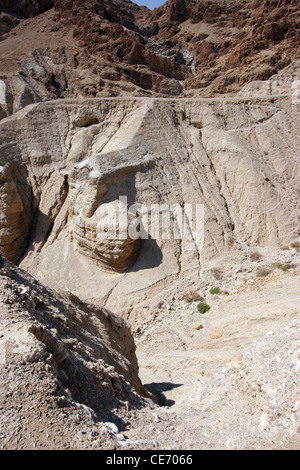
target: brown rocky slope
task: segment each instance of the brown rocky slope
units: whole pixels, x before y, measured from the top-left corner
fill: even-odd
[[[27,2],[1,2],[2,33],[0,46],[1,76],[5,83],[8,107],[4,112],[9,113],[29,103],[51,98],[64,98],[74,96],[158,95],[205,96],[237,92],[244,85],[254,80],[269,78],[299,57],[299,12],[296,0],[256,2],[252,0],[223,2],[217,1],[170,0],[152,12],[127,0],[96,0],[92,2],[83,0],[72,2],[65,0],[57,0],[53,2],[34,2],[29,9]]]

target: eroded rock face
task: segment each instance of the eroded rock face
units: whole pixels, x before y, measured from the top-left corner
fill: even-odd
[[[93,191],[93,187],[85,185],[84,191],[79,194],[76,190],[76,202],[74,206],[75,225],[73,234],[79,253],[86,257],[101,268],[108,271],[119,272],[124,272],[133,264],[136,259],[140,243],[139,239],[133,239],[126,233],[124,237],[120,238],[119,235],[118,216],[119,202],[115,201],[110,203],[100,204],[106,192],[101,195],[98,187]],[[105,225],[101,224],[105,216]],[[114,229],[114,233],[109,233]]]
[[[0,19],[0,30],[3,34],[0,46],[0,80],[4,80],[8,92],[9,110],[0,109],[0,119],[31,103],[55,98],[115,96],[213,96],[239,92],[243,86],[255,80],[267,80],[299,57],[299,12],[297,0],[278,2],[259,2],[255,0],[222,2],[218,0],[210,1],[170,0],[152,12],[145,7],[140,7],[129,1],[119,0],[72,1],[66,0],[57,0],[53,2],[5,2],[11,10],[2,13]],[[14,13],[20,8],[29,19],[16,18]]]
[[[27,245],[31,227],[32,219],[32,196],[31,189],[26,180],[26,171],[24,167],[6,164],[0,168],[0,249],[6,257],[12,260],[17,261],[25,250]]]
[[[121,427],[121,421],[116,416],[121,416],[129,407],[133,409],[143,407],[146,403],[142,396],[152,398],[151,394],[147,392],[140,381],[134,341],[128,323],[108,310],[81,301],[74,295],[64,292],[59,293],[46,288],[25,272],[10,263],[0,254],[0,299],[1,303],[0,344],[0,361],[1,377],[0,381],[1,423],[6,425],[6,437],[2,444],[6,448],[11,448],[7,436],[12,432],[16,432],[16,421],[22,416],[23,426],[18,429],[18,443],[24,448],[32,448],[32,436],[37,430],[36,426],[41,424],[42,418],[46,442],[42,444],[43,438],[38,440],[38,447],[59,448],[63,447],[62,443],[56,441],[56,426],[65,428],[65,438],[69,443],[68,448],[80,446],[75,435],[85,423],[92,427],[99,423],[113,420]],[[33,400],[38,400],[34,406],[36,414],[33,410]],[[99,428],[96,436],[102,436]],[[64,419],[62,419],[62,407],[64,411]],[[20,403],[23,412],[20,416]]]
[[[29,253],[35,245],[34,251],[40,252],[45,244],[57,238],[72,219],[72,236],[78,251],[105,269],[123,272],[128,268],[136,258],[139,241],[128,238],[118,241],[105,240],[96,230],[99,222],[98,209],[106,198],[118,198],[118,193],[123,186],[134,192],[134,187],[130,188],[134,168],[143,167],[143,159],[136,158],[136,163],[130,162],[116,150],[103,155],[93,153],[92,149],[96,147],[100,150],[116,132],[125,116],[136,108],[135,103],[129,103],[129,110],[125,110],[128,103],[124,102],[120,109],[114,104],[115,111],[107,128],[103,123],[111,110],[108,102],[96,103],[94,114],[86,113],[87,107],[76,106],[76,112],[72,113],[72,107],[59,106],[57,120],[52,121],[52,129],[56,135],[49,139],[48,144],[43,145],[40,139],[34,142],[30,139],[36,135],[35,127],[45,125],[45,134],[47,133],[46,122],[54,110],[45,107],[44,119],[39,123],[38,113],[27,111],[20,115],[21,124],[18,128],[24,140],[27,169],[25,174],[23,158],[18,158],[17,147],[14,154],[15,165],[4,166],[2,171],[1,200],[2,210],[1,247],[5,255],[12,260],[18,260],[26,247],[30,247]],[[69,135],[63,131],[64,126],[60,126],[60,120],[64,117],[66,111],[72,121]],[[65,144],[61,147],[59,142],[64,133]],[[106,136],[101,133],[102,126],[106,127]],[[3,164],[6,160],[6,155],[2,154]],[[150,158],[145,158],[146,165]],[[25,118],[27,125],[23,126]]]
[[[172,40],[176,39],[182,42],[182,49],[186,48],[193,56],[193,61],[190,69],[191,73],[185,79],[185,90],[191,94],[203,94],[212,96],[217,94],[237,91],[238,86],[255,80],[268,79],[275,73],[289,64],[292,58],[297,56],[295,44],[299,44],[299,14],[296,0],[279,2],[267,0],[263,2],[253,1],[238,2],[200,1],[196,2],[188,0],[181,2],[171,0],[152,12],[151,20],[157,20],[159,27],[158,36],[165,40]],[[267,50],[271,54],[267,57],[263,52]]]
[[[95,99],[83,101],[62,100],[30,106],[0,124],[3,146],[9,153],[2,153],[0,164],[5,167],[8,156],[14,162],[15,176],[3,179],[1,203],[3,214],[1,245],[9,259],[22,259],[22,265],[53,287],[61,283],[66,288],[71,286],[83,296],[94,298],[96,292],[97,301],[110,298],[109,292],[118,285],[120,300],[129,301],[132,285],[137,290],[156,285],[191,268],[204,272],[221,257],[225,259],[240,258],[247,246],[289,244],[298,237],[299,211],[297,205],[298,172],[297,128],[299,121],[297,106],[291,104],[289,98],[255,99],[239,98],[225,100],[199,100]],[[175,239],[171,231],[169,239],[162,239],[158,222],[150,219],[151,204],[204,205],[204,242],[191,252],[186,241]],[[108,238],[100,230],[104,209],[111,215],[107,227],[112,226],[121,196],[127,196],[126,209],[136,203],[144,205],[149,212],[148,239],[140,240],[129,236]],[[125,273],[126,284],[116,273],[106,278],[104,272]],[[100,285],[97,280],[99,276],[109,280]],[[153,232],[160,234],[151,238]],[[12,235],[18,234],[16,242]]]
[[[42,13],[46,11],[54,6],[54,0],[36,0],[32,1],[24,0],[1,0],[1,9],[5,10],[19,16],[28,18],[29,17],[33,17]]]
[[[10,32],[13,28],[19,24],[20,20],[13,15],[5,12],[0,11],[0,36],[3,34]]]

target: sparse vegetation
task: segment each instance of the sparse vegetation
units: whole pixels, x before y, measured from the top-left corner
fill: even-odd
[[[211,271],[213,275],[216,280],[221,280],[222,278],[222,274],[223,274],[221,269],[219,268],[214,268],[212,269],[211,270]]]
[[[287,271],[292,268],[292,265],[289,263],[287,263],[282,265],[278,268],[281,269],[283,271]]]
[[[257,251],[256,251],[252,253],[251,252],[250,259],[251,261],[256,262],[262,259],[262,255]]]
[[[291,247],[296,249],[300,249],[300,241],[295,241],[291,243]]]
[[[188,303],[199,301],[201,301],[205,299],[197,292],[190,292],[189,294],[185,294],[183,297],[183,301],[184,300]]]
[[[218,287],[213,287],[210,289],[210,293],[215,295],[220,293],[220,288]]]
[[[198,311],[203,314],[210,310],[210,306],[206,303],[202,302],[197,305],[197,307]]]
[[[257,278],[258,277],[266,277],[271,274],[272,270],[268,268],[264,267],[258,267],[256,271]]]
[[[185,110],[181,109],[180,111],[183,122],[184,121],[186,120],[186,114]]]
[[[282,264],[282,263],[278,261],[279,262],[274,263],[273,266],[274,267],[279,269],[285,272],[286,271],[287,271],[292,268],[292,266],[290,262],[286,263]]]

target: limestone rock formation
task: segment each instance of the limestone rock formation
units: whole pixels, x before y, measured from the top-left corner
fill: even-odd
[[[245,429],[241,420],[237,431],[226,412],[221,388],[233,377],[238,385],[247,386],[231,369],[215,391],[201,376],[221,367],[270,326],[284,327],[288,319],[297,320],[299,300],[297,290],[299,260],[300,114],[299,9],[297,0],[229,0],[170,0],[153,12],[128,0],[44,0],[26,1],[0,0],[0,251],[0,401],[0,422],[6,422],[6,433],[0,436],[1,448],[147,448],[189,446],[255,446],[257,413],[246,438],[239,440]],[[213,432],[219,422],[208,402],[209,415],[186,390],[181,396],[189,399],[189,406],[170,413],[153,414],[153,398],[139,378],[134,339],[126,320],[130,321],[139,344],[149,391],[172,391],[182,378],[199,392],[199,382],[223,414],[225,426],[238,434],[236,441],[221,442]],[[209,317],[193,318],[200,313],[192,305],[199,299],[206,301],[205,292],[217,281],[223,282],[220,297],[210,304]],[[269,263],[267,272],[274,281],[267,296],[263,293],[264,284],[253,276],[262,256],[255,250],[265,250]],[[182,419],[186,410],[208,423],[213,444],[202,441],[198,423],[193,427],[189,419]],[[239,283],[253,291],[244,305],[229,293]],[[281,446],[263,415],[259,431],[269,430],[263,445]],[[281,384],[288,376],[290,395],[294,401],[293,374],[279,367],[273,369]],[[292,327],[287,341],[295,350],[299,331]],[[154,421],[161,443],[149,440]],[[134,421],[126,439],[119,429],[126,429],[129,417]],[[275,334],[268,351],[282,341]],[[284,414],[284,424],[299,409]],[[260,295],[259,313],[251,310]],[[286,433],[283,446],[293,447]],[[269,303],[279,296],[281,305]],[[238,396],[240,406],[246,395]],[[193,429],[200,440],[195,443]]]
[[[269,1],[259,2],[255,1],[237,2],[201,1],[195,2],[187,0],[170,0],[153,12],[151,19],[157,21],[159,26],[158,37],[162,40],[169,40],[175,43],[180,43],[183,58],[190,66],[190,74],[186,76],[185,90],[191,94],[196,96],[200,94],[212,96],[216,94],[236,91],[244,84],[257,79],[268,79],[277,71],[289,64],[291,60],[299,55],[299,12],[296,0],[279,2]]]
[[[0,123],[2,150],[0,161],[3,177],[1,205],[4,216],[1,220],[1,249],[9,259],[15,260],[44,282],[56,287],[61,284],[98,303],[114,300],[119,307],[131,305],[133,281],[136,291],[153,288],[186,271],[197,270],[203,278],[220,257],[225,260],[240,259],[248,246],[274,246],[290,244],[299,237],[299,208],[297,204],[299,181],[299,143],[296,138],[299,120],[298,106],[292,104],[292,97],[274,97],[271,101],[262,94],[259,98],[231,98],[220,100],[180,100],[118,99],[61,100],[31,105]],[[204,206],[203,242],[194,237],[195,249],[191,250],[186,239],[175,239],[171,230],[169,239],[161,238],[159,222],[151,219],[151,204],[178,204],[182,208],[188,204]],[[145,240],[132,238],[127,230],[124,238],[117,232],[111,239],[101,228],[105,211],[111,218],[108,225],[117,227],[120,196],[127,196],[126,211],[134,204],[142,204],[149,213]],[[291,86],[288,73],[285,82],[282,76],[281,88],[283,92]],[[106,281],[98,285],[98,275]],[[115,275],[124,272],[125,277]],[[106,276],[102,271],[112,272]],[[62,275],[57,277],[58,268]]]
[[[0,381],[1,433],[2,448],[8,449],[17,445],[10,438],[17,433],[18,446],[25,448],[33,448],[35,441],[40,448],[52,446],[57,449],[65,446],[60,441],[67,442],[70,448],[79,447],[75,435],[89,423],[91,429],[95,423],[115,421],[117,426],[121,426],[121,420],[115,416],[125,414],[128,409],[147,405],[146,401],[140,396],[151,397],[142,385],[138,376],[138,366],[135,354],[135,345],[128,323],[109,311],[81,301],[75,296],[65,292],[57,293],[46,288],[26,273],[11,264],[0,255],[0,310],[1,314],[0,329],[0,359],[1,377]],[[32,398],[39,401],[38,407],[32,412]],[[63,438],[60,438],[59,426],[63,431]],[[109,436],[105,436],[104,443],[109,441]],[[22,420],[21,428],[16,424]],[[57,432],[53,433],[53,427],[57,427]],[[20,403],[23,412],[19,413]],[[40,435],[42,426],[44,434]]]
[[[1,187],[0,191],[1,197],[1,220],[0,225],[1,247],[7,257],[12,260],[17,260],[20,255],[24,250],[28,233],[31,227],[32,215],[30,208],[32,200],[31,190],[26,181],[25,169],[8,165],[1,167],[0,181]]]

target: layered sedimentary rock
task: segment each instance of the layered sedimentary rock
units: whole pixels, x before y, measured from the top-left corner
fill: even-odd
[[[64,442],[68,442],[67,448],[81,447],[76,436],[87,424],[90,429],[97,427],[96,423],[114,420],[121,427],[120,415],[127,413],[130,406],[133,409],[145,406],[146,402],[141,396],[152,397],[144,388],[138,376],[138,365],[135,353],[135,346],[129,325],[126,321],[107,310],[83,302],[70,293],[53,291],[45,287],[25,272],[10,263],[0,254],[0,308],[1,313],[0,332],[0,363],[1,375],[0,384],[1,422],[5,424],[5,434],[2,434],[2,448],[8,449],[16,446],[8,436],[17,434],[18,448],[58,448],[65,447]],[[104,436],[104,445],[108,444],[109,438],[102,429]],[[101,440],[101,424],[95,434]],[[103,442],[98,441],[98,447],[102,448]]]
[[[175,408],[177,436],[165,437],[172,421],[149,411],[142,396],[153,398],[140,382],[133,338],[125,318],[131,321],[142,346],[142,375],[150,390],[165,391],[165,378],[174,385],[205,380],[210,373],[279,321],[283,325],[297,314],[297,295],[287,305],[283,299],[294,285],[299,249],[300,117],[299,9],[297,0],[229,0],[171,0],[152,12],[127,0],[42,0],[28,1],[0,0],[0,366],[0,416],[7,429],[1,438],[2,448],[91,448],[144,446],[141,440],[134,443],[119,432],[138,419],[152,439],[153,422],[161,423],[162,441],[181,446],[184,439],[193,449],[205,436],[195,421],[196,439],[188,440],[193,423],[185,421],[187,396],[194,418],[193,399],[183,391],[181,407]],[[193,327],[193,302],[207,299],[211,305],[209,315]],[[275,283],[265,297],[259,289],[267,289],[267,279],[255,278],[253,268],[269,273]],[[254,289],[250,296],[231,310],[237,298],[228,291],[238,286],[238,294]],[[228,302],[209,289],[217,281]],[[267,255],[264,260],[273,270],[262,267],[260,250]],[[225,433],[221,446],[230,447],[232,442]],[[252,422],[257,445],[257,413]],[[274,435],[272,427],[263,445],[270,443]],[[140,426],[133,432],[140,440],[143,433]],[[258,425],[265,434],[266,416]],[[152,441],[145,445],[156,448],[160,444]],[[280,298],[273,312],[273,298]],[[110,310],[120,313],[124,319],[113,315]],[[213,412],[206,420],[214,423]],[[144,408],[139,419],[136,409]],[[290,343],[296,339],[292,330]]]
[[[292,95],[272,98],[245,98],[205,100],[114,99],[62,100],[32,105],[1,122],[2,147],[0,164],[2,169],[1,204],[1,250],[11,259],[21,261],[22,265],[47,283],[76,289],[84,296],[107,302],[113,290],[115,300],[127,303],[133,289],[140,292],[147,287],[158,286],[185,271],[198,270],[202,276],[222,259],[240,258],[247,246],[289,244],[299,236],[298,178],[299,172],[299,142],[296,136],[299,122],[298,104],[293,104]],[[188,204],[204,207],[203,240],[196,237],[190,220],[192,240],[175,238],[172,224],[169,237],[162,237],[160,219],[151,219],[151,204],[182,207]],[[127,197],[125,210],[137,202],[149,216],[143,240],[132,238],[128,232],[120,238],[118,223],[120,197]],[[111,239],[103,230],[104,213],[110,215],[106,227],[116,226],[117,231]],[[99,284],[97,279],[106,280]],[[188,246],[194,241],[195,247]]]
[[[297,0],[271,1],[258,2],[254,0],[222,2],[218,0],[211,1],[171,0],[152,12],[145,7],[140,7],[129,1],[119,0],[75,1],[57,0],[53,2],[2,2],[0,21],[0,79],[6,88],[4,99],[0,101],[0,119],[31,103],[58,98],[116,96],[214,96],[239,92],[243,86],[255,80],[266,80],[299,58],[299,12]]]
[[[0,228],[1,248],[9,259],[16,261],[26,246],[27,235],[31,227],[32,215],[31,209],[32,197],[31,189],[27,182],[25,166],[12,166],[6,165],[1,168],[0,185],[1,203]]]

